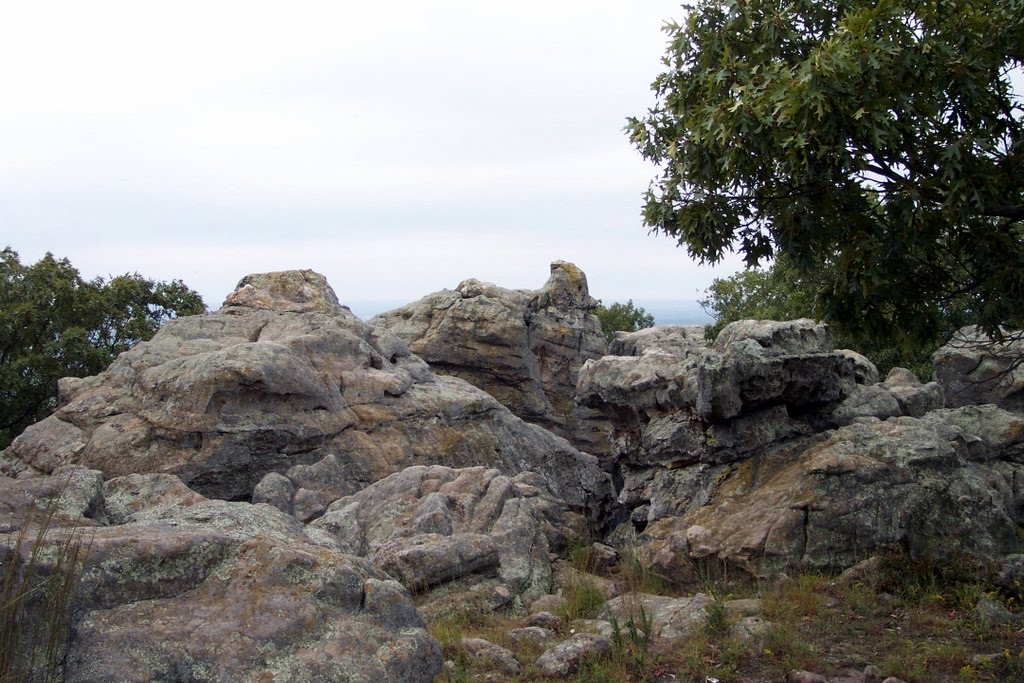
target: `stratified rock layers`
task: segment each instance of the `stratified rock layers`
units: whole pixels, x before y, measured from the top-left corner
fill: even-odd
[[[719,558],[760,576],[798,566],[846,567],[885,546],[901,547],[919,559],[943,559],[966,551],[994,557],[1014,550],[1024,497],[1024,419],[990,405],[941,410],[942,390],[937,384],[922,385],[906,371],[893,371],[883,384],[858,354],[835,350],[825,327],[806,320],[781,323],[745,321],[727,326],[710,348],[692,330],[663,328],[625,336],[612,351],[627,354],[589,362],[580,370],[579,400],[604,410],[616,426],[615,451],[623,476],[619,501],[631,511],[645,562],[675,580],[693,579],[697,559]]]

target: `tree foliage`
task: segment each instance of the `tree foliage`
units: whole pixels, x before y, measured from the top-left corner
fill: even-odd
[[[672,236],[699,261],[717,263],[728,250],[739,250],[750,267],[782,254],[801,273],[825,275],[817,284],[815,312],[836,327],[919,344],[934,337],[953,308],[970,310],[974,321],[996,336],[1001,325],[1024,326],[1024,108],[1011,80],[1024,63],[1024,0],[699,0],[684,23],[665,26],[671,40],[663,62],[667,70],[652,83],[658,102],[643,119],[630,119],[627,130],[638,151],[661,168],[646,196],[645,225]]]
[[[205,312],[201,296],[179,281],[161,282],[145,279],[137,273],[85,281],[67,259],[57,259],[49,253],[33,265],[21,265],[18,254],[9,247],[0,252],[0,448],[4,447],[24,428],[49,414],[57,407],[57,379],[67,376],[85,376],[98,373],[107,367],[118,354],[153,336],[165,320],[178,316]]]
[[[615,332],[620,331],[631,332],[654,326],[654,316],[647,313],[643,307],[637,306],[630,299],[624,304],[617,302],[606,307],[600,302],[594,313],[600,321],[607,341],[614,339]]]

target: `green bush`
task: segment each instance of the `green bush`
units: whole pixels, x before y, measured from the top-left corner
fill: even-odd
[[[594,314],[600,320],[605,337],[609,342],[613,340],[617,331],[631,332],[654,326],[654,317],[646,312],[643,307],[635,306],[631,299],[624,304],[616,302],[606,307],[599,301]]]

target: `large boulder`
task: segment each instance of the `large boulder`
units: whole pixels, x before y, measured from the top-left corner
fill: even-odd
[[[377,328],[391,332],[407,343],[411,351],[427,361],[436,372],[460,377],[489,393],[522,419],[542,426],[571,441],[578,449],[601,456],[607,452],[610,427],[598,412],[576,404],[573,399],[579,368],[586,360],[603,357],[607,347],[598,319],[592,314],[598,303],[590,296],[585,274],[572,263],[557,261],[551,264],[551,277],[540,290],[511,290],[473,279],[463,281],[454,289],[430,294],[419,301],[375,317],[369,322]]]
[[[968,551],[992,557],[1013,550],[1024,497],[1020,489],[1024,420],[994,407],[942,410],[943,392],[937,383],[923,384],[907,370],[895,369],[879,384],[877,370],[860,354],[834,350],[825,326],[804,320],[787,322],[745,321],[727,326],[711,346],[699,339],[697,331],[680,328],[619,337],[612,349],[624,354],[587,362],[580,372],[578,399],[605,411],[614,425],[619,501],[630,513],[631,530],[638,533],[641,561],[658,572],[681,582],[696,577],[700,560],[711,557],[760,575],[805,566],[843,568],[882,546],[900,546],[916,557],[937,559]]]
[[[106,371],[94,377],[61,381],[60,407],[52,416],[30,427],[5,451],[0,470],[8,475],[48,473],[66,463],[77,463],[101,471],[106,479],[136,473],[171,473],[205,496],[231,500],[249,500],[255,486],[270,472],[286,473],[304,490],[303,509],[315,509],[320,502],[353,493],[390,474],[416,464],[444,464],[461,467],[486,464],[511,475],[527,470],[538,472],[555,494],[574,508],[598,514],[610,496],[609,482],[594,457],[579,452],[563,439],[515,417],[488,394],[455,377],[439,377],[396,336],[363,323],[340,304],[324,277],[309,270],[246,276],[217,312],[168,321],[153,339],[122,354]],[[318,481],[327,489],[319,493],[307,488]]]
[[[571,539],[584,536],[587,522],[549,492],[540,476],[528,472],[509,477],[492,468],[481,467],[458,469],[436,466],[409,468],[386,478],[353,495],[336,500],[325,514],[311,523],[312,527],[331,532],[346,551],[369,558],[420,596],[421,603],[430,601],[429,590],[461,579],[460,591],[470,584],[487,584],[487,594],[527,603],[551,591],[553,571],[552,553],[563,552]]]
[[[827,328],[808,319],[786,322],[742,321],[726,326],[712,346],[704,341],[702,328],[666,327],[619,336],[612,348],[622,354],[589,361],[580,369],[576,400],[605,412],[614,426],[613,456],[623,479],[619,500],[628,508],[675,505],[672,501],[657,498],[652,488],[661,471],[700,465],[718,465],[745,459],[775,443],[809,436],[825,413],[849,395],[857,383],[857,363],[850,355],[834,351]]]
[[[1017,412],[1024,412],[1024,335],[1017,331],[1004,331],[1004,339],[1000,341],[993,340],[972,325],[960,329],[947,344],[934,353],[932,360],[935,380],[943,388],[947,407],[955,407],[974,404],[993,403],[1005,409]]]
[[[438,643],[429,636],[407,590],[368,561],[342,552],[331,536],[317,530],[306,531],[298,521],[269,506],[204,499],[172,475],[152,474],[114,478],[97,487],[100,472],[68,468],[55,475],[16,480],[0,476],[0,500],[8,501],[8,520],[25,520],[28,510],[47,506],[47,500],[60,496],[62,514],[51,519],[44,551],[35,555],[34,582],[60,570],[58,561],[69,556],[69,534],[79,528],[84,556],[76,566],[81,579],[66,588],[72,609],[69,631],[61,636],[57,653],[66,683],[139,680],[241,681],[285,680],[319,681],[432,681],[443,665]],[[27,604],[26,625],[52,619],[45,593]],[[18,525],[6,523],[0,542],[4,563],[11,561]],[[32,553],[27,544],[18,551],[24,563]]]
[[[1018,483],[1024,478],[1024,419],[991,406],[936,410],[921,418],[901,417],[883,421],[861,422],[818,436],[809,446],[799,441],[736,464],[700,471],[699,500],[694,496],[646,526],[639,539],[647,563],[682,581],[694,568],[694,559],[716,558],[760,576],[797,567],[845,568],[885,547],[902,547],[914,559],[937,562],[968,554],[997,558],[1020,547],[1017,532],[1024,507],[1024,492]]]

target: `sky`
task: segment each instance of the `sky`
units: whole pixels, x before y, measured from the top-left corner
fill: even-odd
[[[361,311],[408,302],[473,277],[511,288],[541,288],[555,259],[573,261],[587,273],[592,294],[608,303],[630,298],[639,303],[697,299],[713,277],[727,277],[742,265],[732,257],[715,269],[696,265],[669,237],[649,234],[640,217],[642,194],[657,171],[632,149],[622,129],[628,116],[642,116],[655,101],[649,85],[659,72],[666,45],[663,22],[684,17],[680,2],[661,0],[586,0],[319,2],[54,2],[7,3],[0,31],[0,246],[12,246],[28,264],[48,251],[69,259],[87,278],[135,272],[157,280],[182,279],[216,309],[243,275],[306,267],[325,274],[342,301]]]

